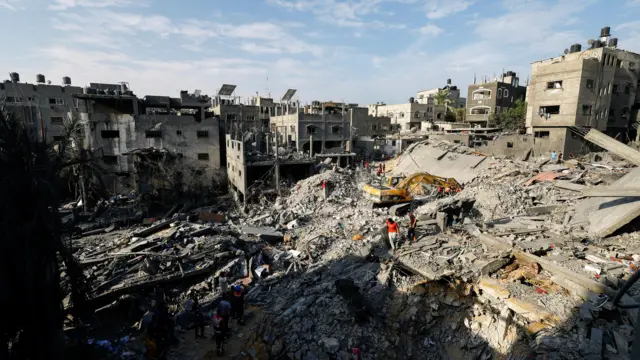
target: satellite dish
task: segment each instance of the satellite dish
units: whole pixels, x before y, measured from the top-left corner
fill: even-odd
[[[564,52],[564,54],[568,54],[569,53],[569,49],[565,49]]]
[[[590,45],[590,46],[594,44],[594,40],[593,39],[589,39],[591,40],[588,40],[588,45]]]

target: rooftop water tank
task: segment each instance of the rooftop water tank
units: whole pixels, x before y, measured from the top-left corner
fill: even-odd
[[[577,43],[570,46],[570,53],[580,52],[581,50],[581,44],[580,44]]]
[[[600,37],[607,37],[611,35],[610,32],[610,27],[606,26],[601,29],[601,32]]]
[[[71,83],[71,78],[67,76],[66,76],[62,78],[62,81],[63,85],[68,86],[69,86],[73,83]]]
[[[14,82],[20,82],[20,77],[18,73],[17,72],[14,72],[10,73],[10,80]]]
[[[42,74],[37,74],[36,77],[36,83],[39,84],[44,84],[46,81],[45,76]]]

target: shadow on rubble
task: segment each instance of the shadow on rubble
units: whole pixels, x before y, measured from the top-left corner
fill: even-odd
[[[386,249],[362,248],[360,256],[350,255],[281,276],[269,278],[250,292],[247,298],[250,303],[261,305],[270,312],[251,338],[245,359],[536,359],[615,359],[629,359],[629,347],[633,329],[629,324],[635,321],[627,314],[602,304],[602,298],[596,296],[589,301],[574,299],[566,303],[564,322],[545,307],[547,293],[537,293],[537,297],[508,302],[499,287],[482,286],[481,282],[470,282],[451,276],[443,276],[437,280],[428,280],[407,268],[402,262],[389,256]],[[512,259],[493,269],[495,277],[506,276],[517,263]],[[566,290],[557,289],[559,295],[571,298]]]

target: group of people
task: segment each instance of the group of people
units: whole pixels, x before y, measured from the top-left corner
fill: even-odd
[[[388,236],[390,244],[392,250],[395,250],[398,245],[400,236],[399,237],[399,232],[400,232],[398,223],[393,220],[394,219],[389,218],[386,222],[386,226],[388,231]],[[412,242],[414,242],[417,240],[416,233],[417,219],[411,210],[408,212],[407,239]]]

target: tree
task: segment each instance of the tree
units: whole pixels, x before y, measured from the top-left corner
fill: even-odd
[[[449,101],[448,97],[450,93],[449,90],[445,89],[439,89],[437,93],[434,96],[435,101],[437,105],[445,105],[448,109],[448,105]]]
[[[64,241],[67,237],[57,210],[60,202],[58,187],[61,169],[83,162],[62,156],[68,152],[69,136],[63,136],[63,140],[55,145],[32,139],[25,120],[0,107],[0,198],[0,242],[3,248],[0,252],[0,306],[7,311],[0,324],[0,358],[6,358],[10,345],[17,358],[40,359],[63,359],[61,333],[65,316],[63,304],[65,293],[70,293],[74,319],[79,319],[88,293],[86,283],[81,269],[74,259],[70,248],[71,240]],[[63,269],[66,274],[64,289],[61,284],[61,273]]]
[[[514,104],[514,105],[507,110],[499,113],[494,113],[490,121],[489,122],[489,126],[502,128],[503,130],[507,130],[512,131],[521,130],[525,128],[525,123],[527,103],[522,100],[518,99]]]
[[[465,122],[466,118],[466,108],[458,108],[454,110],[454,113],[456,122]]]

